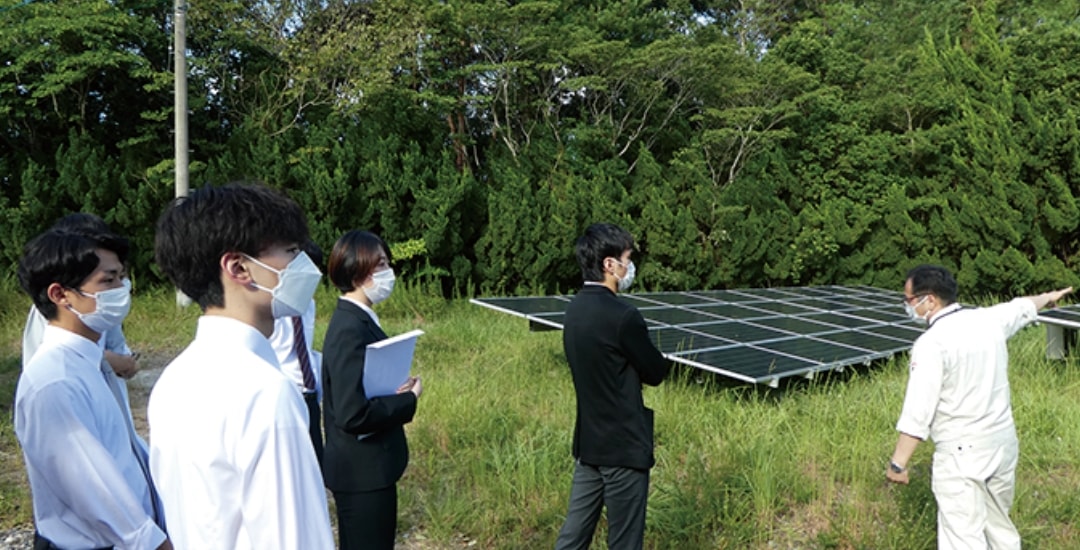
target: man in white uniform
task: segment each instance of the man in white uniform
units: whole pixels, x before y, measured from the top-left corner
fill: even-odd
[[[321,428],[321,410],[320,406],[321,384],[321,353],[312,348],[316,310],[316,302],[312,300],[302,316],[280,318],[275,320],[274,331],[269,339],[279,361],[282,373],[292,380],[302,395],[308,412],[309,426],[309,437],[319,463],[321,464],[324,446]]]
[[[178,548],[206,550],[287,549],[332,549],[333,543],[322,477],[308,433],[308,414],[300,392],[282,372],[268,336],[272,333],[275,319],[299,315],[310,303],[321,274],[299,247],[309,236],[305,220],[297,204],[266,186],[234,184],[200,189],[170,205],[158,221],[154,257],[164,273],[203,309],[194,341],[166,367],[152,391],[148,407],[152,471],[164,501],[170,533]]]
[[[106,331],[98,341],[104,351],[104,359],[102,365],[103,374],[118,403],[121,407],[141,464],[148,465],[148,447],[144,440],[135,431],[126,381],[139,371],[139,367],[136,357],[128,345],[120,323]],[[117,237],[100,217],[89,213],[77,212],[66,215],[55,223],[50,229],[71,232],[94,239],[113,239]],[[35,306],[31,305],[24,328],[22,343],[22,365],[25,370],[36,350],[40,347],[48,321]],[[123,281],[127,278],[126,269],[122,276],[122,283],[129,285],[131,281]]]
[[[170,548],[146,467],[139,459],[126,412],[108,384],[114,373],[103,366],[100,336],[120,324],[130,308],[130,287],[121,276],[128,243],[115,235],[90,236],[64,231],[47,231],[29,243],[18,269],[19,282],[48,323],[42,332],[40,346],[25,366],[16,391],[15,428],[24,453],[33,500],[36,529],[35,548],[108,548],[141,549]]]
[[[322,354],[313,348],[316,313],[316,303],[313,298],[300,316],[279,318],[275,320],[274,330],[269,339],[277,356],[282,371],[296,386],[303,396],[309,419],[309,435],[319,463],[322,464],[324,446],[321,425],[321,374]],[[324,258],[321,250],[313,241],[309,240],[301,247],[316,266],[321,268]]]
[[[911,318],[929,327],[916,341],[911,352],[909,379],[902,412],[896,427],[900,434],[886,473],[888,480],[906,485],[909,481],[908,463],[917,445],[928,437],[934,441],[932,487],[938,506],[938,547],[945,549],[1020,549],[1020,536],[1008,516],[1014,495],[1015,473],[1018,457],[1018,442],[1011,410],[1006,341],[1021,328],[1036,319],[1038,310],[1054,303],[1072,291],[1072,287],[982,308],[965,308],[956,302],[957,284],[951,274],[941,266],[921,265],[908,272],[904,287],[904,305]]]

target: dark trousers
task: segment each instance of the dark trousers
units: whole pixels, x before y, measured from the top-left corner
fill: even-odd
[[[589,547],[603,507],[607,507],[608,529],[608,549],[613,550],[638,550],[642,548],[644,533],[650,471],[622,467],[592,466],[577,461],[575,468],[567,516],[556,542],[555,550],[584,550]]]
[[[317,392],[303,393],[304,399],[308,409],[309,417],[309,434],[320,468],[322,465],[324,448],[321,424],[321,413]]]
[[[35,531],[33,545],[33,550],[62,550],[47,539],[43,537],[39,533]],[[95,549],[98,550],[113,550],[113,547],[106,547],[101,549]]]
[[[396,532],[397,508],[396,484],[383,489],[361,492],[333,492],[337,513],[340,550],[393,550]]]

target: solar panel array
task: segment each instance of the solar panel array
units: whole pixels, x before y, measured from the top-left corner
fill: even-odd
[[[825,370],[840,370],[849,365],[864,364],[907,350],[922,332],[904,313],[901,293],[867,286],[820,286],[753,289],[621,294],[619,298],[638,308],[648,324],[650,336],[661,352],[671,360],[746,382],[776,385],[782,377],[809,376]],[[566,308],[573,295],[539,297],[478,298],[470,301],[476,304],[526,318],[534,328],[561,329]]]
[[[1046,326],[1047,357],[1054,359],[1063,359],[1071,354],[1078,344],[1078,332],[1080,332],[1080,303],[1041,311],[1037,319]]]
[[[1075,304],[1039,311],[1038,320],[1044,323],[1075,329],[1080,329],[1080,304]]]

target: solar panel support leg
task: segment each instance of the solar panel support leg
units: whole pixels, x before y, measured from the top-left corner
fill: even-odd
[[[1047,358],[1061,360],[1065,359],[1076,345],[1077,341],[1077,330],[1075,329],[1058,325],[1045,324],[1046,330]]]

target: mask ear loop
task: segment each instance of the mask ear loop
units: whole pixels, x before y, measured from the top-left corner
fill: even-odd
[[[276,274],[278,278],[278,284],[280,284],[281,279],[284,269],[280,270],[274,268],[246,254],[241,253],[243,257],[261,267]],[[254,278],[253,271],[245,267],[249,278],[251,281],[251,285],[257,289],[272,293],[273,293],[273,288],[263,286],[257,283]]]
[[[92,296],[88,296],[78,289],[65,287],[61,287],[64,292],[72,292],[84,297],[93,299],[95,302],[95,312],[97,308],[97,303],[96,295]],[[86,315],[86,313],[81,312],[74,308],[74,305],[70,299],[67,299],[65,294],[65,301],[66,303],[64,307],[77,316]]]
[[[613,266],[608,269],[605,265],[605,271],[609,273],[617,279],[622,279],[615,273],[615,267]],[[613,264],[622,265],[620,262],[613,257],[609,256],[610,257],[605,258],[605,263],[609,258]]]
[[[925,302],[931,295],[926,293],[913,307],[913,311],[914,311]],[[924,320],[929,321],[928,316],[929,310],[926,315],[921,315],[920,318]]]
[[[219,266],[222,272],[231,280],[244,287],[257,289],[258,285],[254,279],[253,271],[245,264],[246,254],[239,252],[227,252],[222,255],[219,261]]]

